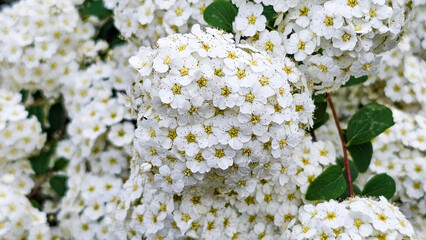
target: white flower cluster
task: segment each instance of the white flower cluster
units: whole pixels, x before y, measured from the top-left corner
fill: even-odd
[[[426,202],[424,198],[426,194],[426,181],[424,177],[426,170],[426,118],[423,116],[413,116],[397,110],[393,110],[395,121],[395,125],[385,134],[380,136],[372,143],[375,150],[370,169],[376,173],[387,173],[395,179],[397,183],[397,195],[399,199],[406,207],[402,208],[410,215],[414,215],[410,212],[411,206],[417,206],[417,210],[412,209],[414,212],[419,211],[421,215],[426,215]]]
[[[135,136],[134,146],[137,156],[148,169],[155,173],[155,184],[167,193],[180,193],[185,186],[214,183],[202,179],[214,177],[218,180],[228,175],[233,177],[227,180],[228,189],[241,188],[240,196],[245,197],[255,189],[246,189],[245,182],[254,166],[280,164],[281,160],[290,156],[294,148],[300,143],[306,127],[312,124],[313,102],[305,87],[297,88],[296,84],[301,84],[301,74],[290,59],[269,59],[265,54],[247,46],[236,47],[230,37],[217,30],[209,29],[204,33],[197,24],[190,34],[169,36],[158,41],[158,49],[140,48],[138,55],[129,59],[130,63],[139,73],[131,93],[141,105],[136,105],[139,120]],[[255,171],[259,178],[264,178],[263,173]]]
[[[148,0],[144,1],[132,0],[123,1],[113,0],[109,0],[105,2],[106,6],[114,10],[114,15],[115,25],[124,37],[133,40],[135,44],[140,44],[144,46],[148,46],[155,43],[159,38],[167,36],[174,33],[184,33],[188,32],[191,26],[196,23],[206,25],[203,16],[205,8],[214,0]]]
[[[41,125],[40,124],[35,116],[28,117],[28,113],[22,103],[21,105],[21,94],[4,89],[0,89],[0,166],[5,162],[24,159],[34,152],[42,148],[46,139],[46,135],[42,133]]]
[[[122,178],[128,177],[128,162],[130,151],[130,145],[133,141],[134,125],[130,120],[135,119],[125,108],[125,98],[121,93],[131,81],[131,71],[125,65],[130,55],[134,53],[134,49],[128,45],[114,48],[107,62],[98,62],[91,65],[87,69],[70,74],[69,78],[64,78],[62,92],[71,122],[68,125],[67,130],[68,138],[59,142],[56,154],[71,160],[65,174],[68,176],[68,191],[54,211],[59,210],[58,218],[59,222],[59,236],[66,239],[119,239],[109,226],[108,205],[116,199],[122,186]]]
[[[59,97],[59,79],[78,69],[79,65],[76,59],[81,44],[91,38],[95,32],[93,25],[89,23],[83,23],[80,19],[77,9],[74,6],[72,1],[64,0],[25,0],[17,2],[10,7],[2,8],[0,15],[0,78],[8,80],[6,81],[1,81],[0,86],[6,88],[16,91],[23,89],[36,90],[43,90],[46,97]]]
[[[146,171],[145,166],[140,164],[139,160],[133,160],[131,167],[132,173],[129,179],[124,185],[119,200],[115,202],[117,208],[114,219],[116,230],[121,239],[140,239],[144,237],[148,239],[178,239],[187,237],[198,239],[289,239],[280,237],[285,231],[292,228],[296,223],[299,207],[303,205],[306,188],[335,158],[333,146],[328,142],[312,142],[311,137],[306,137],[296,148],[292,156],[272,164],[259,163],[254,165],[253,174],[242,181],[238,179],[238,174],[246,174],[244,169],[235,167],[234,174],[223,180],[221,172],[214,176],[203,179],[215,183],[208,186],[199,184],[185,189],[180,195],[165,192],[157,185],[155,174]],[[196,180],[189,175],[183,180],[188,182]],[[226,188],[228,184],[238,186],[230,190]],[[176,160],[174,169],[179,168],[180,163]]]
[[[59,210],[58,219],[60,221],[58,235],[63,239],[79,239],[83,240],[102,239],[119,239],[109,226],[111,223],[108,217],[108,207],[114,199],[118,199],[118,194],[122,186],[122,179],[111,174],[104,173],[98,175],[81,170],[81,172],[70,177],[68,181],[68,190],[66,195],[61,199],[61,203],[58,207]]]
[[[15,191],[15,188],[0,183],[0,239],[17,239],[40,240],[50,240],[50,231],[48,226],[45,213],[41,212],[32,206],[29,200],[21,193]]]
[[[10,161],[5,163],[0,166],[0,185],[5,186],[11,187],[18,194],[24,195],[29,194],[31,190],[34,186],[34,181],[30,176],[35,173],[31,167],[30,162],[25,159],[16,161]]]
[[[300,62],[300,68],[304,73],[315,89],[323,91],[331,91],[337,89],[348,80],[351,75],[358,77],[375,72],[379,66],[380,58],[377,54],[390,49],[395,46],[402,33],[402,27],[405,23],[407,9],[406,5],[408,1],[374,0],[342,0],[322,1],[298,0],[294,1],[258,0],[254,3],[240,0],[232,0],[239,7],[238,14],[233,24],[235,32],[244,36],[255,36],[251,39],[261,48],[277,56],[292,55],[296,61]],[[265,30],[266,18],[262,14],[265,6],[272,6],[279,16],[275,23],[278,27],[278,31]]]
[[[426,45],[426,31],[424,27],[426,23],[425,13],[426,9],[426,4],[415,6],[414,10],[415,16],[406,28],[408,33],[399,44],[398,47],[387,53],[383,54],[383,63],[380,67],[378,73],[370,76],[371,80],[369,80],[367,85],[374,89],[378,85],[380,89],[385,85],[383,94],[393,102],[397,102],[405,104],[404,109],[411,105],[417,105],[417,109],[422,108],[425,112],[426,100],[426,60],[425,62],[426,53],[425,49]]]
[[[411,224],[399,210],[398,208],[387,201],[385,197],[380,197],[379,201],[367,198],[354,197],[342,202],[338,202],[333,200],[315,205],[308,204],[300,207],[298,219],[299,223],[290,230],[288,230],[282,239],[292,239],[296,240],[307,239],[353,239],[357,240],[366,239],[392,239],[396,240],[407,239],[413,236],[414,232]]]
[[[129,55],[133,52],[132,47],[126,45],[114,49],[111,60],[107,62],[103,62],[99,61],[91,65],[85,70],[72,72],[68,77],[63,78],[61,92],[64,98],[68,116],[72,120],[67,126],[68,139],[62,142],[58,148],[59,155],[69,159],[73,159],[76,164],[82,163],[77,159],[92,158],[88,156],[93,154],[98,155],[107,141],[116,148],[129,147],[133,139],[134,131],[134,127],[133,123],[124,120],[132,120],[133,116],[125,109],[126,99],[120,91],[124,90],[131,81],[130,71],[123,64],[122,58],[128,59]],[[119,174],[126,165],[126,161],[124,157],[119,157],[120,161],[115,162],[116,165],[112,165],[107,161],[98,162],[93,159],[90,160],[93,169],[96,163],[96,169],[102,168],[102,171]],[[111,156],[116,156],[116,153],[111,152]]]

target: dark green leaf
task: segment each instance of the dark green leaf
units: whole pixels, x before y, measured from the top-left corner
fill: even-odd
[[[42,210],[42,206],[39,204],[41,203],[39,203],[35,200],[34,199],[30,199],[30,201],[33,207],[34,207],[41,211]]]
[[[341,167],[336,165],[332,165],[325,170],[309,185],[305,198],[308,200],[324,200],[335,199],[344,193],[347,187],[347,184],[344,176]]]
[[[357,145],[365,143],[371,140],[390,127],[394,125],[392,111],[388,108],[382,105],[375,103],[370,103],[362,108],[352,116],[348,123],[346,134],[348,142],[347,143],[348,146],[353,145]]]
[[[368,142],[358,145],[351,145],[347,147],[348,150],[354,162],[356,167],[359,171],[363,173],[363,172],[367,171],[371,161],[373,152],[373,148],[371,143],[369,140]]]
[[[356,167],[354,163],[353,162],[349,160],[349,165],[351,174],[351,178],[352,182],[355,181],[359,174],[359,172]],[[342,157],[340,157],[336,159],[336,163],[341,167],[344,168],[344,161]],[[343,170],[344,171],[344,175],[346,176],[346,172]]]
[[[212,3],[205,9],[204,14],[204,20],[210,25],[217,28],[222,29],[228,32],[232,32],[233,29],[232,24],[236,16],[238,11],[235,5],[228,1],[222,0],[217,0]]]
[[[50,125],[48,133],[51,135],[56,132],[60,131],[65,121],[65,111],[63,107],[62,103],[58,102],[51,106],[50,110],[49,111],[49,118],[48,116],[49,121],[49,125]]]
[[[55,192],[59,195],[62,196],[64,196],[67,190],[67,183],[68,177],[66,176],[60,175],[56,175],[52,177],[51,177],[49,181],[50,185]]]
[[[101,39],[107,41],[109,44],[109,48],[112,48],[118,45],[124,44],[125,42],[121,37],[120,39],[120,34],[118,30],[117,30],[114,25],[114,21],[112,18],[105,22],[100,29],[97,37],[96,38],[97,40]]]
[[[328,121],[329,117],[326,111],[327,107],[327,99],[324,94],[320,94],[322,95],[313,95],[314,105],[315,103],[314,120],[314,125],[313,130],[317,129],[327,121]]]
[[[43,152],[37,156],[31,157],[29,158],[31,166],[34,171],[36,175],[41,175],[45,173],[49,170],[50,156],[50,154],[46,152]]]
[[[54,171],[58,171],[62,170],[67,166],[69,162],[66,158],[61,157],[57,159],[56,160],[54,164],[53,169]]]
[[[41,124],[43,127],[44,123],[44,112],[42,107],[38,105],[34,105],[36,106],[33,106],[29,108],[28,107],[28,112],[30,116],[32,115],[36,116],[38,120]]]
[[[383,196],[389,199],[393,196],[396,190],[396,186],[395,182],[392,177],[391,177],[384,173],[375,176],[370,179],[366,184],[363,189],[362,194],[368,196]]]
[[[342,87],[347,87],[363,83],[367,81],[368,80],[368,76],[363,76],[356,78],[352,76],[350,78]]]
[[[25,103],[28,99],[29,93],[29,91],[25,89],[23,89],[20,91],[21,97],[22,95],[21,99],[21,103]]]
[[[102,20],[112,15],[112,11],[106,8],[105,8],[104,4],[102,0],[86,0],[79,10],[81,16],[85,16],[89,15],[91,16],[95,16]]]
[[[277,14],[273,8],[274,7],[270,5],[268,6],[264,6],[264,8],[262,14],[263,15],[266,17],[267,21],[267,25],[272,28],[274,27]]]

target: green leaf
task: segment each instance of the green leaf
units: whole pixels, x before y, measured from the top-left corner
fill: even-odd
[[[371,140],[376,137],[390,127],[394,125],[394,119],[393,121],[392,111],[388,108],[384,106],[377,103],[370,103],[362,108],[352,116],[348,123],[346,134],[348,142],[347,141],[347,146],[363,144]]]
[[[319,95],[313,95],[314,105],[315,103],[314,119],[314,123],[313,130],[316,130],[326,122],[328,121],[329,117],[329,116],[326,111],[327,107],[327,99],[325,95],[323,94]]]
[[[375,176],[370,179],[365,185],[362,192],[362,195],[371,196],[383,196],[389,199],[393,196],[396,190],[396,186],[395,182],[392,177],[391,177],[384,173]]]
[[[59,175],[55,175],[50,178],[49,183],[52,188],[58,195],[63,196],[64,196],[67,190],[67,182],[68,178],[67,176]]]
[[[86,0],[80,7],[79,11],[81,16],[88,16],[86,15],[94,16],[98,17],[101,20],[106,18],[112,15],[114,13],[110,10],[104,7],[104,5],[103,0]]]
[[[347,184],[344,176],[341,167],[336,165],[332,165],[325,170],[309,185],[305,198],[308,200],[326,200],[335,199],[344,193],[347,187]]]
[[[42,107],[38,105],[34,106],[33,106],[29,108],[28,107],[28,112],[31,117],[33,115],[36,116],[38,120],[41,124],[43,127],[44,125],[44,112]]]
[[[42,211],[42,207],[40,203],[33,199],[29,199],[32,206],[38,209],[38,210]]]
[[[115,28],[114,23],[114,19],[110,18],[107,22],[105,22],[99,30],[99,32],[96,38],[97,40],[101,39],[107,41],[109,44],[109,48],[111,49],[118,45],[121,45],[125,43],[125,40],[122,39],[118,30]]]
[[[351,78],[341,87],[347,87],[359,84],[361,84],[367,81],[368,80],[368,76],[363,76],[356,78],[353,76],[349,77]]]
[[[277,18],[277,14],[273,8],[274,7],[270,5],[268,6],[263,6],[264,8],[262,14],[263,15],[266,17],[267,21],[267,25],[272,28],[274,27],[276,18]]]
[[[232,32],[233,30],[232,24],[236,16],[238,11],[235,5],[228,1],[222,0],[217,0],[212,3],[205,9],[204,14],[204,20],[210,25],[217,28],[222,29],[228,32]]]
[[[45,173],[49,170],[50,156],[50,154],[46,152],[42,152],[42,153],[36,156],[32,157],[29,158],[31,166],[34,171],[36,175],[41,175]]]
[[[62,170],[67,166],[69,162],[70,161],[65,158],[61,157],[57,159],[56,160],[54,164],[53,169],[54,171],[58,171]]]
[[[368,142],[361,144],[348,146],[347,148],[354,162],[357,169],[361,172],[366,172],[370,164],[372,157],[373,152],[373,148],[371,143],[369,140]]]
[[[315,119],[314,121],[314,125],[312,129],[315,130],[317,129],[327,122],[329,119],[330,118],[328,114],[325,115],[321,118],[323,119]]]
[[[353,162],[349,160],[349,165],[351,174],[351,178],[352,182],[355,181],[359,174],[359,172],[356,167],[356,166]],[[341,167],[344,168],[344,159],[341,157],[340,157],[336,159],[336,163]],[[343,170],[345,176],[346,178],[346,172]]]
[[[63,107],[62,103],[58,102],[51,106],[51,108],[49,110],[49,114],[48,118],[50,127],[49,128],[48,132],[49,136],[53,136],[51,135],[61,130],[65,120],[66,120],[64,107]]]
[[[23,90],[20,90],[21,98],[21,103],[25,103],[28,99],[29,95],[29,91],[25,89],[21,89]]]

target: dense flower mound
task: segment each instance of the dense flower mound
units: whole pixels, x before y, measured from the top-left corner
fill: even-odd
[[[337,89],[352,76],[359,77],[377,71],[381,58],[378,54],[394,47],[402,34],[402,27],[406,22],[409,1],[393,1],[387,0],[375,1],[369,0],[359,1],[345,0],[319,1],[302,0],[292,1],[260,0],[255,3],[250,1],[232,0],[239,7],[238,14],[233,23],[234,31],[243,36],[253,36],[252,40],[261,48],[277,56],[290,55],[301,64],[300,68],[314,87],[321,91],[331,91]],[[272,31],[265,29],[266,25],[270,24],[262,13],[264,10],[264,6],[272,7],[278,15],[275,25],[279,27]]]
[[[30,154],[42,148],[46,139],[46,135],[42,133],[41,125],[40,124],[35,116],[29,117],[24,105],[21,102],[21,94],[4,89],[0,89],[0,166],[7,161],[18,160],[27,158]]]
[[[314,107],[310,94],[302,84],[302,77],[295,64],[288,59],[269,59],[265,53],[246,46],[236,47],[230,37],[216,30],[209,29],[204,33],[197,24],[192,30],[192,34],[172,35],[158,41],[159,49],[140,48],[138,55],[130,58],[130,63],[139,73],[131,94],[142,103],[137,108],[139,119],[135,137],[134,147],[141,164],[146,165],[148,171],[155,173],[155,182],[159,188],[168,193],[180,193],[185,186],[216,183],[222,181],[226,175],[234,175],[233,183],[226,184],[228,188],[244,187],[246,177],[255,165],[279,163],[282,159],[290,156],[293,150],[301,141],[305,128],[312,124],[312,114]],[[188,182],[183,181],[184,176],[191,176],[192,180]],[[242,198],[251,191],[241,194]],[[208,181],[202,181],[207,177],[212,179]]]
[[[300,207],[298,219],[299,223],[289,230],[283,239],[378,239],[407,239],[413,236],[414,232],[411,224],[399,210],[398,208],[390,203],[383,196],[378,200],[358,197],[354,197],[342,202],[338,202],[333,200],[315,205],[308,204]]]
[[[0,239],[31,239],[50,240],[50,230],[46,222],[46,214],[33,207],[28,199],[22,193],[15,191],[15,188],[5,185],[0,183]]]
[[[115,24],[125,38],[128,38],[138,45],[148,46],[155,43],[158,39],[176,33],[185,33],[189,31],[193,24],[199,24],[206,25],[203,16],[204,9],[214,0],[149,0],[145,1],[131,0],[126,1],[112,0],[106,0],[106,6],[114,10]]]
[[[305,192],[309,184],[322,172],[325,167],[335,160],[334,150],[332,144],[323,141],[313,142],[310,137],[305,137],[290,157],[271,164],[265,163],[252,164],[254,168],[250,173],[243,168],[233,167],[232,174],[223,178],[224,174],[203,178],[204,182],[212,182],[208,185],[200,184],[184,189],[180,195],[166,192],[157,186],[155,173],[147,170],[140,160],[134,159],[131,165],[132,172],[130,177],[124,185],[116,205],[116,211],[112,219],[116,225],[115,233],[119,234],[120,239],[131,238],[139,239],[143,237],[150,239],[173,239],[189,237],[197,239],[255,239],[259,237],[263,239],[286,239],[281,236],[285,231],[292,228],[297,222],[299,207],[303,205]],[[173,181],[183,181],[188,184],[198,180],[192,175],[182,176],[182,180],[178,179]],[[240,179],[239,174],[244,176],[244,183]],[[227,186],[236,186],[229,190]],[[174,166],[179,166],[179,159]]]
[[[95,30],[92,24],[81,21],[77,10],[73,5],[73,1],[63,0],[24,0],[18,2],[10,7],[3,8],[0,14],[0,63],[0,78],[7,80],[0,82],[1,87],[17,91],[24,89],[34,90],[43,89],[46,96],[59,96],[59,79],[78,69],[78,59],[84,58],[84,54],[90,54],[87,49],[80,47],[94,35]]]

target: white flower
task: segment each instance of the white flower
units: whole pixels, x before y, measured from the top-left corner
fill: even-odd
[[[381,59],[381,57],[376,56],[372,53],[368,53],[366,54],[361,56],[358,60],[353,63],[350,69],[355,77],[359,77],[364,75],[368,75],[371,72],[373,72],[377,70]]]
[[[254,4],[249,2],[240,6],[238,13],[233,23],[233,28],[237,31],[235,32],[240,32],[242,36],[253,36],[257,32],[264,30],[266,25],[266,17],[262,15],[263,10],[263,6],[260,4]]]
[[[314,35],[314,33],[309,30],[305,29],[297,33],[292,34],[289,39],[287,43],[288,44],[285,44],[287,52],[291,54],[295,54],[294,57],[296,61],[301,61],[305,60],[307,56],[312,54],[314,51],[316,47],[316,39]]]
[[[119,146],[123,146],[131,143],[133,139],[135,127],[129,122],[125,122],[122,124],[116,124],[112,126],[108,134],[108,138],[114,145]]]

